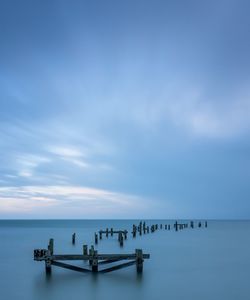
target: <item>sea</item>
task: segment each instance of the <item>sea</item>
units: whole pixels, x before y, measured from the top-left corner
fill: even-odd
[[[91,299],[98,300],[140,300],[156,300],[160,299],[179,300],[250,300],[250,221],[230,221],[208,220],[208,225],[206,229],[202,220],[202,228],[197,227],[200,220],[195,220],[195,228],[187,228],[176,232],[173,228],[174,220],[145,220],[147,225],[158,224],[163,224],[163,229],[158,229],[153,233],[138,235],[133,239],[131,232],[133,224],[139,224],[140,220],[0,220],[0,300],[51,300]],[[135,265],[105,274],[82,273],[53,266],[51,276],[46,275],[44,262],[33,261],[33,250],[47,247],[50,238],[54,238],[54,254],[82,254],[82,244],[94,245],[94,232],[111,227],[115,230],[129,230],[128,239],[124,241],[124,246],[120,247],[116,235],[106,238],[104,234],[102,239],[95,247],[99,253],[134,253],[136,249],[143,249],[143,253],[150,253],[150,259],[145,259],[142,274],[137,274]],[[71,263],[78,266],[87,267],[87,262],[77,261]],[[76,243],[72,244],[72,235],[75,231],[76,235]],[[164,224],[171,224],[171,230],[165,230]],[[188,219],[179,222],[189,223]]]

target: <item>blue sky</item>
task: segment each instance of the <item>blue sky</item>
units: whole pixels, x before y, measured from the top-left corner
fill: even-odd
[[[0,218],[250,218],[250,212],[250,55],[250,33],[249,2],[240,0],[184,1],[121,1],[117,0],[103,1],[7,1],[1,0],[0,5]]]

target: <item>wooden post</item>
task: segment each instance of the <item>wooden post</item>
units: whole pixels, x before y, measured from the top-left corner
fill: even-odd
[[[108,237],[108,228],[106,228],[106,237]]]
[[[201,223],[200,221],[198,227],[201,227]]]
[[[136,257],[136,261],[137,273],[142,273],[143,269],[143,254],[142,249],[136,249],[135,251]]]
[[[177,220],[174,225],[175,226],[175,230],[178,231],[178,225]]]
[[[88,245],[83,245],[83,255],[88,255]]]
[[[74,232],[72,235],[72,244],[75,244],[75,240],[76,234]]]
[[[89,250],[89,257],[90,255],[89,261],[89,265],[91,265],[92,267],[93,258],[92,258],[94,254],[94,247],[92,244],[91,247]]]
[[[205,226],[207,229],[207,221],[205,221]]]
[[[101,241],[102,237],[102,231],[100,229],[99,234],[99,238]]]
[[[51,238],[49,241],[48,250],[49,250],[51,255],[53,255],[54,251],[54,239]]]
[[[47,259],[45,262],[45,267],[46,273],[47,275],[51,274],[51,260]]]
[[[51,274],[51,260],[47,258],[45,261],[45,270],[47,275]],[[53,255],[53,239],[51,239],[50,238],[47,252],[47,256]]]
[[[126,241],[127,239],[127,230],[124,231],[124,237]]]
[[[147,226],[147,233],[149,233],[149,226]]]
[[[192,220],[190,223],[190,227],[193,228],[194,228],[194,222]]]
[[[168,228],[169,231],[171,228],[169,223]]]
[[[93,253],[92,268],[92,272],[98,272],[98,261],[97,257],[98,253],[95,249]]]
[[[161,223],[160,225],[160,229],[164,228],[163,227]]]
[[[120,244],[121,248],[123,245],[123,236],[122,232],[119,232],[118,236],[118,240]]]
[[[135,225],[133,225],[133,231],[132,229],[133,238],[137,237],[136,236],[136,232],[137,230]]]
[[[111,237],[113,237],[113,228],[111,228]]]
[[[98,244],[98,235],[99,234],[95,233],[95,244]]]

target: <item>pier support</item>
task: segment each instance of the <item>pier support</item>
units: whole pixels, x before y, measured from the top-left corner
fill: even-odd
[[[76,234],[74,232],[72,235],[72,244],[74,245],[75,244]]]

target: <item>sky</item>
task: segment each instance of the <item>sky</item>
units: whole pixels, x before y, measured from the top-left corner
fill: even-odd
[[[90,0],[42,0],[0,0],[0,219],[15,218],[175,218],[250,219],[250,34],[249,1],[239,0],[143,0]]]

